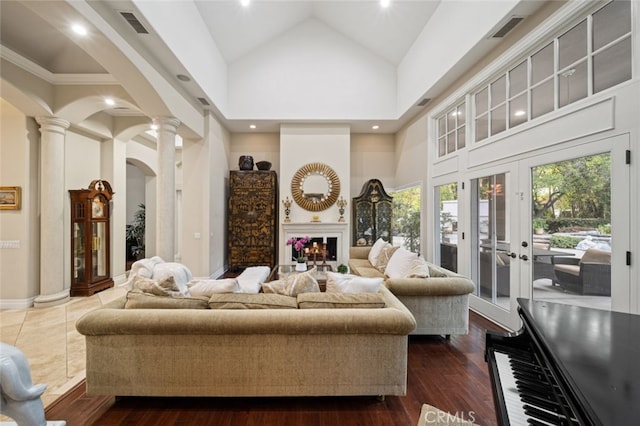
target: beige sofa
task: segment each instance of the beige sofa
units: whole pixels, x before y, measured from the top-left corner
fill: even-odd
[[[88,395],[151,396],[322,396],[345,395],[402,395],[406,393],[408,335],[415,327],[415,320],[405,306],[385,288],[380,289],[384,307],[374,308],[297,308],[285,309],[125,309],[125,299],[120,299],[84,315],[76,324],[78,331],[86,337],[86,381]],[[274,295],[260,293],[241,295],[253,300]]]
[[[412,278],[390,279],[372,265],[367,258],[371,247],[351,247],[349,265],[351,273],[367,277],[385,277],[385,285],[409,310],[414,315],[416,322],[416,329],[410,334],[423,335],[445,335],[448,339],[451,334],[468,334],[468,298],[475,288],[474,283],[466,277],[429,263],[430,278]]]

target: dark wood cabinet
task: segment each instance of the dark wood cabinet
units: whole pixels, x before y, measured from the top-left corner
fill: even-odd
[[[88,296],[114,285],[110,271],[110,203],[113,193],[109,183],[103,180],[95,180],[90,183],[89,189],[69,190],[71,203],[71,281],[70,296]]]
[[[353,220],[353,246],[368,246],[373,245],[378,238],[382,238],[386,241],[391,241],[392,237],[392,214],[393,208],[392,197],[387,194],[380,180],[376,179],[371,179],[365,183],[359,196],[353,198],[352,202]]]
[[[228,222],[228,262],[230,271],[239,271],[249,266],[268,266],[272,268],[277,264],[278,216],[278,187],[276,171],[231,171],[229,179]]]

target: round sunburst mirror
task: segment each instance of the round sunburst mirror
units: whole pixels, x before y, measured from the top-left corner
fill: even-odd
[[[340,182],[338,176],[332,168],[322,163],[310,163],[301,167],[295,174],[291,182],[291,189],[292,195],[296,203],[305,210],[316,212],[325,210],[332,206],[336,201],[340,192]]]

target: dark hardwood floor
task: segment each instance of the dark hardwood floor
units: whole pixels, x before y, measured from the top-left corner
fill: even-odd
[[[406,396],[387,396],[382,402],[374,397],[257,398],[205,398],[87,397],[84,392],[84,382],[49,407],[46,412],[47,420],[66,420],[68,426],[87,425],[261,425],[373,425],[391,425],[408,426],[417,424],[422,404],[428,404],[483,426],[497,425],[487,367],[484,358],[484,342],[486,329],[500,330],[498,326],[471,311],[469,335],[452,336],[450,341],[438,336],[409,336],[408,387]]]

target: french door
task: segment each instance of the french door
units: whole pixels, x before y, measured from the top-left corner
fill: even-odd
[[[512,329],[520,328],[516,307],[519,297],[629,312],[631,296],[629,268],[627,264],[627,253],[630,248],[629,234],[630,220],[629,190],[630,186],[629,167],[625,161],[625,152],[629,146],[629,138],[627,134],[546,152],[538,152],[531,156],[468,174],[471,202],[471,222],[470,255],[471,275],[476,285],[476,292],[470,303],[473,308]],[[561,218],[577,212],[563,211],[569,207],[552,199],[543,200],[547,211],[541,213],[539,201],[534,200],[534,191],[541,173],[553,169],[560,173],[572,164],[575,181],[595,182],[603,186],[597,194],[605,199],[610,211],[603,213],[603,217],[611,221],[602,226],[602,232],[584,232],[578,226],[559,228],[555,219],[556,228],[537,234],[534,228],[534,217]],[[592,287],[582,284],[587,268],[580,269],[580,261],[589,248],[610,260],[595,272],[590,269],[591,278],[598,283]],[[579,264],[564,269],[578,274],[565,281],[557,271],[564,262]],[[566,194],[553,194],[550,188],[547,197],[567,197]],[[601,168],[583,166],[594,163]],[[558,179],[567,179],[565,175],[557,175]]]

